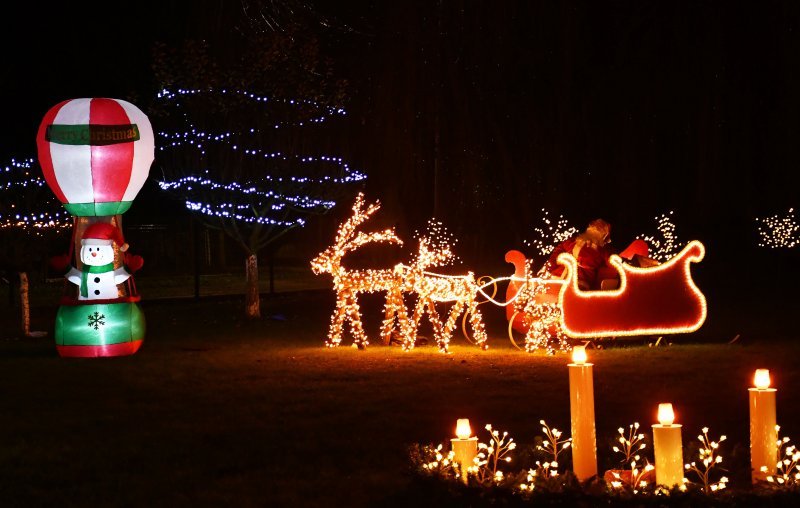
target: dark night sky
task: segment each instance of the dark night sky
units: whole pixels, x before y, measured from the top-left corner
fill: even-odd
[[[509,2],[427,1],[396,2],[358,1],[316,1],[317,10],[339,26],[353,28],[330,38],[328,50],[336,59],[338,72],[352,83],[342,154],[368,173],[367,194],[384,202],[384,214],[411,230],[435,213],[462,238],[462,248],[496,257],[528,237],[542,207],[567,215],[577,226],[598,215],[614,223],[620,243],[654,226],[654,215],[674,209],[680,238],[718,242],[719,251],[754,239],[752,218],[796,207],[800,162],[800,3],[792,1],[576,2]],[[3,41],[6,68],[0,83],[7,105],[0,133],[0,157],[35,154],[34,131],[47,108],[66,98],[86,96],[132,97],[142,105],[150,92],[149,55],[152,40],[175,41],[188,34],[216,40],[225,37],[240,2],[165,2],[154,3],[73,2],[45,8],[29,3],[20,14],[7,15]],[[434,191],[434,167],[438,167],[438,192]]]

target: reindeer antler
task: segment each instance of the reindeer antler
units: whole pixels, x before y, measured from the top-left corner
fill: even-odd
[[[325,251],[312,260],[312,270],[316,273],[329,272],[337,270],[340,262],[345,253],[355,250],[365,244],[373,242],[387,242],[402,245],[402,241],[397,237],[393,227],[382,231],[369,233],[359,232],[356,236],[356,229],[381,207],[377,200],[364,209],[364,194],[359,192],[352,207],[353,215],[340,225],[334,244]]]
[[[364,211],[364,195],[361,191],[357,196],[352,208],[353,215],[340,225],[335,241],[336,248],[344,248],[354,235],[356,228],[364,222],[376,211],[380,208],[380,202],[377,200],[371,204]]]

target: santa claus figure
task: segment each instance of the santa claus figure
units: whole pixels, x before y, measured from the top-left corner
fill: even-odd
[[[558,255],[564,252],[571,254],[578,261],[577,277],[580,290],[601,289],[601,282],[607,279],[612,280],[618,285],[618,273],[607,263],[612,252],[609,245],[611,225],[603,219],[594,219],[587,227],[585,231],[568,239],[557,245],[540,272],[540,276],[547,278],[553,277],[558,278],[563,275],[564,267],[557,262]]]
[[[71,282],[80,287],[78,300],[104,300],[115,299],[119,297],[117,285],[127,280],[132,274],[124,267],[114,269],[114,258],[115,252],[112,244],[116,243],[120,251],[125,252],[129,246],[124,241],[121,231],[115,226],[109,223],[97,222],[87,227],[82,237],[79,257],[83,266],[81,271],[72,267],[65,277]]]

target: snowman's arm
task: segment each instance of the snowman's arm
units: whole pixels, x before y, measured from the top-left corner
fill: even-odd
[[[74,267],[70,267],[70,270],[65,274],[65,278],[70,282],[76,285],[80,286],[81,282],[81,272]]]
[[[127,280],[131,275],[123,266],[114,270],[114,283],[119,284]]]

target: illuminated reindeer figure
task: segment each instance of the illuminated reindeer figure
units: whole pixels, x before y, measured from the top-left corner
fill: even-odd
[[[397,272],[391,269],[348,270],[341,266],[342,259],[347,252],[353,251],[368,243],[377,242],[388,242],[402,245],[402,241],[396,235],[393,228],[371,233],[356,232],[356,229],[381,207],[378,201],[364,209],[364,194],[359,193],[352,208],[354,214],[340,225],[334,244],[311,261],[311,267],[314,274],[329,273],[333,276],[333,283],[337,296],[336,307],[332,316],[326,346],[333,347],[340,346],[345,320],[349,320],[351,333],[354,339],[354,346],[364,350],[368,344],[368,339],[364,331],[357,299],[359,293],[389,290],[398,285]]]
[[[515,250],[506,252],[505,261],[514,265],[515,272],[508,285],[506,296],[508,302],[513,302],[513,306],[507,305],[506,311],[509,322],[509,338],[514,346],[521,349],[514,339],[513,330],[525,333],[524,349],[528,352],[533,352],[541,348],[546,350],[548,354],[553,354],[557,351],[567,352],[571,346],[560,322],[561,310],[557,297],[564,281],[552,278],[543,266],[536,277],[533,273],[531,260],[527,260],[522,252]]]
[[[466,275],[452,276],[438,274],[426,271],[429,267],[446,265],[454,256],[449,246],[443,246],[431,251],[428,239],[422,238],[419,242],[419,248],[416,258],[411,266],[397,265],[394,272],[402,279],[402,284],[396,286],[387,294],[386,315],[382,329],[383,341],[388,342],[394,327],[396,317],[399,324],[405,350],[411,350],[415,345],[418,327],[423,315],[427,312],[439,350],[446,353],[459,316],[464,312],[469,312],[469,318],[476,343],[483,349],[487,347],[485,343],[487,338],[483,321],[477,306],[476,298],[479,288],[472,271]],[[418,297],[412,318],[408,319],[402,297],[403,292],[415,293]],[[435,302],[454,302],[445,323],[442,323]]]

